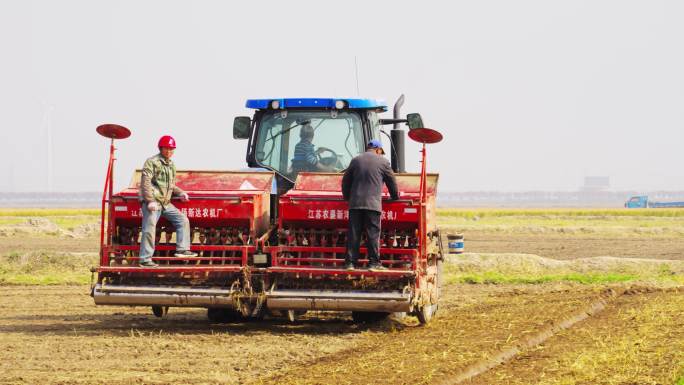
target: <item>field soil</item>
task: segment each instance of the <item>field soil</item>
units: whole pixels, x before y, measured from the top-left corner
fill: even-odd
[[[2,287],[0,293],[4,299],[0,307],[0,383],[191,383],[368,384],[424,384],[447,381],[468,366],[516,344],[547,326],[559,322],[614,291],[605,288],[566,284],[532,285],[451,285],[446,288],[438,317],[422,328],[413,317],[370,325],[355,325],[346,314],[313,313],[293,323],[279,319],[233,324],[210,324],[203,311],[174,309],[163,319],[155,318],[147,308],[95,307],[84,286]],[[601,357],[627,344],[631,360],[606,363],[612,370],[581,373],[590,382],[600,377],[604,383],[620,383],[636,370],[644,383],[667,383],[683,361],[684,335],[679,313],[684,307],[684,296],[676,291],[635,290],[633,294],[615,299],[599,317],[580,323],[581,327],[550,339],[546,344],[489,373],[484,378],[513,378],[520,383],[555,383],[549,376],[553,374],[559,380],[573,378],[573,364],[579,358],[594,355]],[[639,317],[642,313],[659,316],[654,319]],[[560,358],[568,364],[550,365]],[[625,321],[627,327],[617,327]],[[633,358],[650,357],[642,361]]]
[[[292,323],[278,317],[256,322],[218,324],[208,322],[205,310],[174,308],[164,318],[156,318],[147,307],[95,307],[87,285],[0,286],[0,384],[174,384],[450,384],[454,383],[493,384],[684,384],[684,292],[677,282],[684,274],[684,239],[673,230],[624,236],[599,231],[586,233],[493,231],[472,229],[465,232],[467,254],[448,259],[452,272],[548,275],[595,272],[629,274],[648,273],[652,280],[622,283],[580,284],[561,280],[539,284],[451,284],[444,286],[438,316],[422,327],[413,316],[370,324],[353,324],[349,313],[311,312]],[[48,273],[59,275],[60,258],[82,258],[70,268],[87,271],[86,265],[96,260],[99,237],[77,221],[46,234],[17,227],[0,235],[0,272],[11,273],[36,261],[49,261]],[[510,360],[494,360],[510,350],[516,350]],[[579,314],[587,318],[569,324]],[[472,368],[486,368],[475,376]],[[559,325],[569,325],[561,330],[554,329]],[[537,338],[553,328],[553,333]]]
[[[604,256],[611,256],[625,258],[673,259],[684,260],[684,237],[655,237],[649,236],[613,237],[607,236],[518,234],[514,233],[504,234],[482,231],[467,231],[465,242],[466,251],[477,253],[514,253],[533,254],[555,259],[571,259]],[[40,250],[50,252],[97,252],[99,245],[99,238],[93,235],[81,238],[73,238],[60,236],[34,235],[32,236],[8,236],[0,238],[0,254],[12,252],[23,252]]]
[[[555,259],[572,259],[605,256],[609,256],[625,258],[638,258],[684,260],[684,236],[660,237],[655,237],[647,235],[635,235],[627,237],[622,237],[606,235],[583,235],[569,234],[565,235],[553,234],[527,234],[511,233],[503,234],[494,232],[469,230],[465,234],[465,247],[468,252],[481,253],[516,253],[533,254]]]
[[[88,252],[97,253],[99,249],[99,238],[94,236],[82,238],[73,238],[41,235],[35,236],[30,236],[24,235],[22,236],[9,236],[0,238],[0,254],[38,252]]]
[[[649,236],[613,237],[608,236],[564,235],[518,234],[514,233],[504,234],[482,231],[467,231],[465,241],[466,251],[476,253],[514,253],[533,254],[555,259],[572,259],[605,256],[625,258],[671,259],[684,260],[684,237],[655,237]],[[93,235],[81,238],[74,238],[59,236],[36,235],[32,236],[8,236],[0,238],[0,254],[15,252],[41,251],[52,252],[97,252],[99,245],[99,238]]]
[[[470,383],[483,385],[496,383],[517,384],[543,384],[596,383],[599,378],[602,383],[641,384],[671,384],[684,366],[684,319],[681,314],[684,309],[684,293],[673,291],[652,291],[642,288],[621,296],[607,306],[605,310],[575,328],[563,331],[537,347],[516,357],[511,361],[473,379]]]
[[[379,359],[408,368],[395,375],[425,382],[431,376],[446,370],[439,365],[427,372],[412,369],[413,349],[419,348],[425,365],[438,356],[450,368],[455,358],[465,361],[479,357],[484,346],[495,349],[502,344],[511,343],[536,325],[549,321],[595,296],[591,290],[535,290],[535,294],[496,287],[483,288],[451,286],[442,305],[445,315],[427,328],[417,327],[415,322],[404,323],[391,321],[368,327],[351,324],[348,317],[319,314],[293,324],[280,320],[226,325],[210,324],[202,311],[175,309],[164,319],[156,319],[147,308],[94,307],[84,287],[48,287],[2,287],[0,293],[5,300],[1,304],[0,329],[3,337],[0,341],[0,371],[3,382],[50,383],[128,383],[136,381],[165,383],[264,382],[299,382],[311,365],[340,367],[331,373],[319,369],[320,379],[358,381],[369,376],[362,369],[374,371],[375,365],[365,365],[362,356],[371,354],[369,364]],[[521,305],[528,309],[524,314],[518,311]],[[433,349],[440,340],[439,346],[452,349]],[[464,345],[471,345],[470,350],[461,350]],[[345,358],[355,360],[345,364]]]

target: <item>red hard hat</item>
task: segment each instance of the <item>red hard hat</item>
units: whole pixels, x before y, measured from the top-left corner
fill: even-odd
[[[167,135],[163,136],[159,139],[158,146],[159,148],[166,147],[175,149],[176,148],[176,144],[175,140],[172,136]]]

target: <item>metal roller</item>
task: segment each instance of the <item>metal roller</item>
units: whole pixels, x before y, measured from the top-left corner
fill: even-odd
[[[158,305],[165,306],[192,307],[225,307],[234,308],[234,302],[231,296],[233,291],[226,289],[208,289],[180,287],[136,286],[112,286],[97,284],[93,290],[92,295],[96,304],[101,305],[123,305],[146,306]]]
[[[268,308],[274,310],[320,310],[343,311],[374,311],[397,312],[409,311],[411,307],[411,297],[409,293],[393,292],[375,292],[339,291],[293,290],[278,290],[266,292],[266,303]]]

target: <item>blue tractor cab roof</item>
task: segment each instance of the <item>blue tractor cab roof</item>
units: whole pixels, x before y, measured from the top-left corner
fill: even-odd
[[[246,103],[246,108],[257,109],[283,109],[306,108],[319,108],[342,109],[376,109],[387,110],[387,106],[386,101],[374,99],[346,98],[272,98],[270,99],[248,99]]]

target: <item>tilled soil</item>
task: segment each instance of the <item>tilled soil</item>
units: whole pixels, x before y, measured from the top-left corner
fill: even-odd
[[[672,259],[684,259],[684,237],[656,237],[645,235],[636,235],[628,237],[610,237],[601,235],[555,234],[537,234],[501,233],[482,231],[468,231],[465,235],[465,251],[476,253],[512,253],[533,254],[555,259],[571,259],[604,256],[631,258]],[[32,236],[13,236],[0,238],[0,253],[45,251],[46,252],[98,252],[99,238],[94,236],[78,239],[55,236]]]
[[[399,322],[390,320],[369,326],[352,324],[348,315],[314,314],[292,324],[280,319],[234,324],[209,324],[203,311],[175,309],[164,319],[156,319],[147,308],[95,307],[85,287],[0,287],[3,302],[0,306],[0,383],[190,383],[194,384],[209,383],[429,383],[459,371],[466,365],[517,342],[547,324],[595,300],[600,293],[598,288],[565,285],[521,286],[458,286],[446,287],[439,316],[423,328],[411,317]]]
[[[97,253],[99,249],[99,236],[91,236],[79,239],[62,236],[42,235],[31,235],[15,236],[0,237],[0,254],[4,254],[16,252],[20,253],[33,252],[90,252]]]
[[[468,366],[484,360],[580,310],[604,294],[605,287],[560,284],[528,286],[494,285],[454,285],[445,287],[438,315],[428,326],[419,326],[414,317],[370,325],[354,325],[348,314],[313,313],[293,323],[278,319],[244,323],[210,324],[203,310],[174,308],[164,319],[155,318],[147,307],[95,307],[85,286],[0,286],[0,383],[52,384],[129,383],[161,384],[172,383],[205,384],[223,383],[396,384],[448,383]],[[612,299],[603,311],[546,340],[543,344],[523,352],[512,360],[468,381],[480,384],[504,383],[519,384],[666,384],[684,373],[684,340],[683,329],[684,295],[681,291],[638,291]],[[684,259],[684,239],[639,237],[613,239],[580,235],[499,234],[472,231],[466,235],[466,251],[486,253],[529,253],[559,259],[601,256]],[[0,252],[23,251],[96,251],[98,239],[92,237],[79,240],[55,237],[27,239],[7,237],[0,244]]]
[[[366,334],[373,332],[350,323],[345,319],[326,319],[292,325],[282,321],[221,325],[208,323],[205,311],[173,309],[165,319],[156,319],[146,307],[95,307],[84,286],[74,287],[0,287],[0,294],[3,298],[0,308],[0,383],[24,383],[37,384],[60,383],[106,383],[110,384],[147,383],[242,383],[296,362],[303,362],[344,349]]]
[[[607,306],[602,312],[571,329],[559,333],[534,349],[519,355],[509,362],[473,379],[471,384],[602,384],[671,384],[684,369],[684,291],[662,291],[644,293],[637,291],[621,296]]]
[[[542,234],[502,233],[472,230],[465,233],[465,251],[476,253],[512,253],[533,254],[555,259],[571,259],[604,256],[631,258],[674,259],[684,259],[684,237],[675,237],[640,235],[626,237],[613,237],[602,235],[570,234]],[[99,237],[91,236],[80,239],[47,235],[26,235],[1,237],[0,253],[36,251],[55,252],[97,252],[99,245]]]
[[[555,259],[572,259],[605,256],[628,258],[639,258],[679,260],[684,259],[684,237],[656,237],[645,235],[636,235],[628,237],[613,237],[593,235],[580,235],[570,234],[566,235],[548,234],[518,234],[514,233],[500,234],[494,232],[474,231],[468,231],[465,235],[465,250],[474,253],[514,253],[533,254]]]
[[[570,288],[562,286],[546,286],[526,289],[512,288],[504,289],[500,287],[498,292],[493,291],[475,301],[468,302],[448,301],[440,312],[440,316],[424,327],[404,327],[394,332],[369,336],[351,348],[304,366],[299,366],[267,378],[260,378],[257,383],[278,384],[427,384],[439,382],[459,373],[468,366],[509,347],[515,346],[523,339],[534,334],[540,329],[550,324],[561,320],[598,299],[602,293],[593,288]],[[450,287],[447,297],[458,293],[461,286]],[[491,291],[492,287],[482,287]]]

